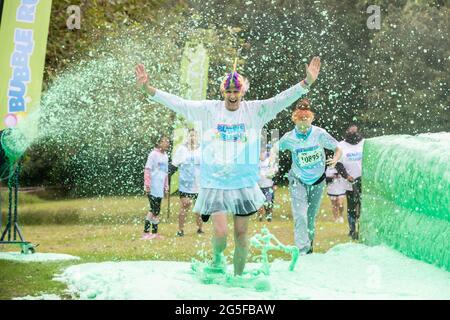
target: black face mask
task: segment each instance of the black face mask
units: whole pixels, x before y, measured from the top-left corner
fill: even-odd
[[[359,143],[362,139],[362,138],[361,134],[357,132],[358,133],[346,133],[345,140],[346,141],[351,144],[355,144]]]

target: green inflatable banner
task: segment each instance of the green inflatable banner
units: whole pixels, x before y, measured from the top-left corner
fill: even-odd
[[[185,46],[181,64],[181,75],[180,82],[182,90],[182,97],[189,100],[202,100],[206,99],[208,76],[209,61],[208,52],[201,43],[196,45],[189,41]],[[180,118],[176,121],[180,124],[174,129],[173,142],[173,154],[175,153],[178,146],[183,143],[187,134],[186,128],[193,128],[195,124],[187,123],[184,119]],[[178,171],[171,177],[171,184],[170,188],[171,192],[175,192],[178,188]]]
[[[0,30],[1,48],[0,53],[0,91],[1,129],[15,126],[34,109],[39,105],[42,86],[43,71],[45,59],[47,40],[52,0],[9,0],[4,2]]]

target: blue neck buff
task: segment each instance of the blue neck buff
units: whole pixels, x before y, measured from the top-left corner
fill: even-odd
[[[295,133],[297,138],[304,140],[306,140],[310,134],[312,130],[312,126],[310,126],[306,132],[306,133],[301,132],[296,126],[295,129]]]

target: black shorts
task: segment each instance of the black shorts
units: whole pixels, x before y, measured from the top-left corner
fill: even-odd
[[[149,193],[148,194],[149,204],[150,210],[155,216],[159,215],[161,206],[162,198],[157,197],[153,196]]]
[[[181,192],[181,190],[179,193],[179,197],[182,198],[189,198],[195,200],[197,199],[198,195],[198,193],[189,193]]]
[[[245,217],[253,215],[258,211],[254,211],[249,213],[243,214],[235,214],[236,216]]]
[[[244,217],[248,217],[255,214],[258,211],[253,211],[253,212],[242,214],[235,214],[235,216]],[[201,216],[202,221],[206,223],[209,219],[211,215],[200,214],[202,215]]]

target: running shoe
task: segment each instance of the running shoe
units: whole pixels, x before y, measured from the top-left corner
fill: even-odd
[[[181,237],[185,236],[184,235],[184,231],[178,231],[176,235],[176,236]]]
[[[202,229],[198,229],[197,232],[197,234],[204,234],[205,233]]]
[[[148,233],[144,233],[141,239],[144,240],[150,240],[154,239],[156,234]]]

